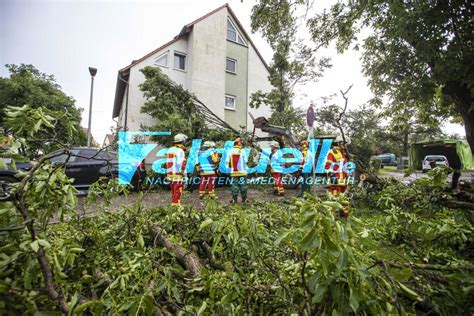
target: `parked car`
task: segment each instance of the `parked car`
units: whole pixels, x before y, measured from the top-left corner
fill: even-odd
[[[5,201],[10,198],[11,184],[20,181],[15,177],[16,171],[12,167],[10,158],[3,158],[8,168],[0,171],[0,201]],[[32,168],[32,164],[28,162],[18,162],[15,164],[17,170],[26,171],[30,170]]]
[[[395,154],[391,153],[387,153],[385,154],[377,155],[377,158],[381,160],[382,164],[382,168],[384,166],[396,166],[397,164],[396,158]]]
[[[422,169],[423,173],[424,173],[432,169],[432,167],[443,166],[449,167],[448,159],[445,156],[441,155],[427,155],[423,160],[422,165]]]
[[[89,189],[87,188],[102,177],[106,177],[110,179],[118,178],[118,157],[116,152],[100,150],[96,148],[84,147],[75,147],[70,149],[70,154],[66,153],[60,154],[62,150],[55,151],[47,155],[50,159],[51,163],[56,165],[65,164],[65,172],[68,177],[74,179],[73,186],[80,191]],[[9,170],[5,170],[0,173],[0,200],[6,200],[10,197],[9,190],[9,183],[20,181],[15,176],[13,169],[9,168]],[[132,179],[131,183],[134,188],[138,188],[146,177],[144,162],[138,165]],[[23,170],[27,170],[31,168],[32,164],[28,163],[24,164],[17,163],[17,169]]]
[[[74,179],[73,186],[80,190],[87,188],[102,177],[106,177],[112,179],[118,178],[119,165],[117,152],[113,151],[98,150],[97,148],[85,147],[75,147],[70,150],[70,154],[66,153],[57,155],[61,150],[49,154],[51,163],[56,164],[65,164],[65,172],[67,176]],[[145,178],[146,174],[143,160],[137,167],[132,179],[131,183],[134,188],[137,188]]]

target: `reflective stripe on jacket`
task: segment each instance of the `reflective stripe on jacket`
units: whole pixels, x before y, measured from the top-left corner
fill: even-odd
[[[206,157],[204,157],[204,161],[200,161],[198,158],[197,170],[201,176],[206,175],[214,175],[216,174],[216,170],[219,163],[220,158],[218,154],[215,152],[211,152],[211,154]]]
[[[235,148],[231,152],[230,159],[231,175],[232,177],[245,176],[247,175],[246,167],[245,164],[244,153],[241,148],[242,147],[237,145],[233,147]]]
[[[343,179],[346,175],[343,170],[343,167],[339,170],[334,170],[334,172],[330,171],[331,164],[336,163],[338,163],[333,168],[337,166],[338,169],[340,167],[339,162],[342,160],[345,165],[347,163],[347,159],[344,153],[340,147],[333,147],[329,152],[326,162],[326,169],[328,173],[333,174],[339,179]]]
[[[170,151],[167,155],[167,167],[168,171],[167,175],[167,179],[171,181],[182,180],[182,173],[184,173],[186,166],[186,159],[185,154],[186,148],[180,144],[172,146]],[[175,152],[179,149],[183,150],[182,151],[182,157]]]

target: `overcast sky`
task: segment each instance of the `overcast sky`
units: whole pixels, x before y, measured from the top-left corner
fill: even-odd
[[[89,65],[99,69],[95,79],[92,126],[92,134],[100,145],[114,123],[111,117],[115,90],[117,71],[137,59],[172,39],[184,25],[192,21],[225,3],[224,1],[206,0],[159,0],[153,1],[133,0],[58,0],[54,1],[38,0],[31,1],[21,0],[0,0],[0,76],[4,77],[8,74],[3,64],[32,64],[43,72],[54,75],[66,94],[74,98],[78,107],[84,108],[82,126],[87,127],[88,121],[90,85]],[[324,55],[331,57],[333,66],[319,82],[309,84],[301,88],[294,105],[306,107],[312,100],[317,101],[320,97],[332,94],[353,84],[350,94],[350,108],[365,103],[371,96],[366,80],[361,73],[360,53],[351,51],[339,56],[332,47],[323,51]],[[227,0],[246,30],[250,34],[250,13],[255,1],[249,0]],[[267,62],[271,63],[272,51],[259,34],[251,34],[252,39]],[[457,132],[464,136],[463,127],[448,125],[444,131],[451,133]],[[315,9],[319,10],[325,1],[315,0]]]

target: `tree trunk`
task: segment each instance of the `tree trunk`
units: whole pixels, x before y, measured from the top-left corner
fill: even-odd
[[[408,156],[408,137],[409,135],[408,128],[404,130],[403,135],[403,154],[404,156]]]
[[[462,83],[459,81],[448,81],[443,89],[443,93],[450,97],[453,101],[455,105],[457,111],[463,118],[467,141],[470,147],[472,152],[474,153],[474,110],[473,97],[471,91],[467,85]]]
[[[469,145],[470,145],[471,151],[474,155],[474,108],[466,113],[466,115],[463,115],[464,124],[466,133],[466,138]]]

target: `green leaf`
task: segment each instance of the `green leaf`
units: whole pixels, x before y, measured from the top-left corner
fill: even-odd
[[[76,247],[75,248],[71,248],[70,251],[72,253],[81,253],[85,252],[85,249]]]
[[[317,304],[321,302],[322,301],[327,290],[327,287],[323,285],[319,284],[318,284],[314,290],[314,294],[312,299],[312,303],[315,304]]]
[[[38,252],[39,248],[39,245],[38,240],[36,240],[30,243],[30,245],[31,249],[35,252]]]
[[[350,295],[349,302],[351,309],[355,312],[353,313],[357,313],[357,311],[359,307],[359,299],[358,295],[357,290],[353,290],[351,286],[350,288]]]
[[[321,203],[323,204],[323,205],[331,207],[333,209],[343,209],[342,203],[341,205],[339,202],[333,201],[325,201]]]
[[[74,310],[75,313],[80,313],[84,311],[89,308],[94,307],[92,306],[102,305],[103,303],[99,300],[91,300],[93,301],[88,301],[84,303],[77,306]]]
[[[0,158],[0,170],[7,170],[8,168],[4,158]]]
[[[123,303],[120,308],[120,311],[125,311],[129,310],[132,305],[136,303],[136,301],[130,300],[128,301]]]
[[[307,215],[304,219],[302,223],[302,227],[303,226],[311,225],[314,221],[316,217],[316,213],[314,212],[312,212],[308,214]]]
[[[72,297],[70,302],[69,303],[69,307],[71,308],[70,310],[69,315],[72,315],[72,312],[78,301],[78,296],[77,291]]]
[[[19,171],[17,170],[16,163],[14,159],[11,159],[10,164],[10,166],[14,172],[15,172]]]
[[[213,221],[212,219],[207,219],[205,220],[200,224],[198,232],[199,231],[200,231],[214,222]]]
[[[409,298],[413,300],[419,301],[420,302],[424,300],[414,291],[406,286],[402,283],[397,281],[399,287],[404,295]]]
[[[144,242],[143,236],[140,234],[138,234],[137,241],[140,248],[144,248],[145,243]]]
[[[145,295],[142,300],[144,307],[144,309],[147,315],[152,315],[155,307],[153,301],[153,300],[149,295]]]
[[[313,245],[317,239],[317,232],[315,228],[312,228],[303,238],[300,243],[302,249],[309,249],[313,248]]]
[[[48,241],[41,239],[37,239],[38,244],[45,248],[45,249],[49,249],[51,246],[51,245]]]
[[[33,130],[36,132],[41,128],[41,125],[43,121],[39,120],[38,120],[34,126]]]
[[[292,231],[290,230],[288,230],[280,234],[278,238],[276,239],[274,244],[277,245],[279,245],[284,238],[285,240]]]
[[[203,302],[197,313],[197,315],[201,315],[206,309],[207,305],[206,301],[203,301]]]
[[[64,315],[63,313],[54,311],[36,311],[34,314],[34,316],[60,316]]]
[[[339,272],[347,265],[347,255],[345,250],[341,250],[339,254],[338,260],[336,265]]]

